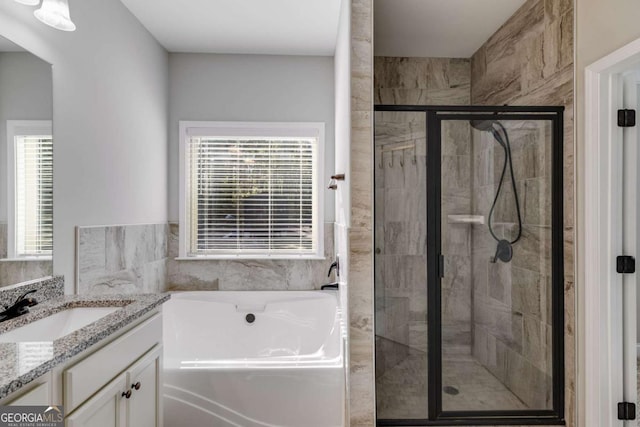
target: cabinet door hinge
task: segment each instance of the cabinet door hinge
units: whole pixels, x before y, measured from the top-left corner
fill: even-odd
[[[634,403],[626,402],[618,402],[618,420],[636,420],[636,406]]]
[[[635,273],[636,269],[635,264],[635,258],[631,256],[618,256],[616,259],[616,269],[617,273],[628,274]]]
[[[632,127],[636,125],[636,111],[632,109],[619,109],[618,112],[618,127]]]

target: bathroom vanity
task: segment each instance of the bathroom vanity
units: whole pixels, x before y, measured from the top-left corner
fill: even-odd
[[[37,306],[29,314],[0,324],[0,405],[60,405],[64,407],[65,425],[71,427],[88,426],[92,427],[123,426],[161,426],[162,409],[160,392],[162,357],[162,319],[161,306],[170,296],[165,294],[148,295],[60,296]],[[38,334],[50,333],[74,323],[81,325],[89,320],[94,321],[51,341],[39,340]],[[77,316],[85,316],[93,312],[99,319],[85,318],[77,320]],[[28,341],[16,341],[20,336],[27,337]]]

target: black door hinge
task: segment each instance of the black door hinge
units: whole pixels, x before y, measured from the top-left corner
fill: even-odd
[[[445,262],[444,255],[440,254],[439,255],[439,266],[438,264],[439,270],[439,274],[440,278],[444,278],[445,276]]]
[[[635,273],[636,269],[635,264],[635,258],[631,256],[618,256],[616,259],[616,269],[617,273],[628,274]]]
[[[636,111],[632,109],[619,109],[618,112],[618,126],[623,127],[632,127],[636,125]]]
[[[626,402],[618,402],[618,420],[636,420],[636,406],[634,403]]]

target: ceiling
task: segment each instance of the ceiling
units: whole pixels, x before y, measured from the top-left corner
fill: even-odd
[[[376,56],[429,57],[447,57],[470,58],[484,42],[520,7],[524,4],[526,0],[375,0],[374,29],[374,47]]]
[[[296,55],[333,55],[335,50],[341,0],[121,0],[125,5],[164,47],[171,52],[269,54]]]

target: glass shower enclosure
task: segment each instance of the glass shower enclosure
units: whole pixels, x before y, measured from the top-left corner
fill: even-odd
[[[564,417],[563,327],[564,322],[562,176],[562,107],[447,107],[380,105],[375,107],[375,295],[376,391],[378,425],[434,425],[559,424]]]

